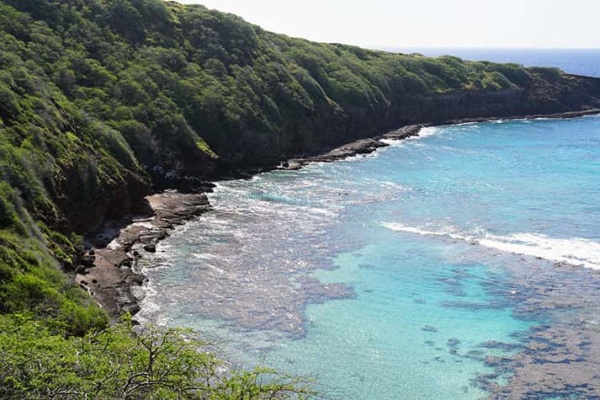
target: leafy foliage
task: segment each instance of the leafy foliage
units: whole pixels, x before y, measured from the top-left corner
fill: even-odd
[[[53,334],[40,324],[32,321],[12,321],[5,318],[0,320],[0,357],[3,367],[0,371],[0,398],[40,399],[45,398],[77,399],[98,398],[139,399],[203,399],[207,400],[301,398],[313,394],[308,381],[280,375],[267,368],[259,368],[249,371],[238,371],[224,372],[224,364],[210,353],[203,350],[205,343],[191,338],[189,332],[171,329],[165,330],[147,327],[134,335],[128,325],[118,325],[100,332],[91,332],[84,336],[69,339]]]
[[[0,397],[123,398],[260,398],[264,395],[303,394],[294,381],[262,378],[269,370],[250,371],[225,378],[215,375],[218,363],[213,357],[197,353],[190,343],[174,332],[149,331],[134,337],[120,327],[104,330],[109,322],[105,313],[60,270],[70,271],[81,249],[78,234],[96,227],[105,215],[120,210],[149,190],[149,169],[158,163],[169,169],[202,175],[219,168],[276,163],[283,156],[313,151],[355,136],[376,133],[402,119],[396,110],[400,105],[445,94],[518,91],[542,81],[551,86],[566,79],[559,70],[524,69],[514,64],[470,63],[454,57],[431,58],[366,50],[351,46],[315,43],[270,33],[231,14],[159,0],[0,0],[0,361]],[[157,342],[159,350],[152,367],[147,362]]]
[[[273,138],[312,115],[339,114],[351,119],[358,110],[374,113],[387,109],[410,95],[424,96],[462,90],[492,90],[513,89],[533,79],[524,69],[488,63],[471,63],[452,57],[430,58],[365,50],[353,46],[320,44],[269,33],[232,15],[209,10],[202,6],[185,6],[160,0],[93,0],[89,1],[27,0],[4,0],[14,8],[3,5],[4,26],[13,47],[22,47],[20,58],[34,60],[43,80],[50,80],[75,107],[121,133],[97,136],[112,136],[110,155],[130,168],[134,166],[125,145],[129,145],[137,159],[147,166],[160,162],[178,169],[181,158],[214,157],[243,162],[257,154],[247,146],[260,146],[260,141],[250,144],[246,138]],[[278,152],[290,152],[291,148],[282,146]],[[207,146],[196,146],[200,138]],[[0,92],[10,102],[10,94]]]

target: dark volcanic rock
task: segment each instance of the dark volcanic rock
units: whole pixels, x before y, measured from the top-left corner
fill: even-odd
[[[152,214],[136,219],[131,218],[114,221],[105,221],[100,231],[90,234],[89,241],[95,246],[85,257],[95,260],[95,268],[89,269],[80,264],[77,268],[77,282],[81,284],[85,273],[86,287],[94,297],[108,312],[115,321],[125,312],[135,314],[139,309],[138,301],[131,288],[143,284],[145,276],[138,271],[137,261],[141,258],[138,249],[143,249],[150,252],[156,251],[156,243],[168,236],[168,229],[172,229],[174,221],[182,223],[210,209],[210,205],[205,194],[186,194],[174,192],[166,192],[148,197],[146,203]]]
[[[305,164],[311,162],[331,162],[344,159],[352,156],[371,153],[375,151],[379,148],[388,146],[389,145],[379,140],[370,138],[368,139],[361,139],[341,146],[323,154],[310,157],[292,159],[281,164],[280,163],[280,168],[291,170],[299,169]]]
[[[181,193],[195,194],[200,193],[211,192],[215,186],[215,184],[199,177],[182,173],[178,173],[174,171],[165,172],[163,166],[154,166],[150,172],[153,179],[153,186],[155,191],[164,191],[170,189],[174,189]]]
[[[84,266],[89,268],[94,266],[94,261],[95,263],[96,257],[93,255],[89,255],[89,254],[81,257],[80,264]]]
[[[386,139],[399,140],[406,139],[410,137],[414,137],[419,136],[419,132],[424,127],[421,125],[409,125],[401,128],[397,130],[389,132],[382,137]]]

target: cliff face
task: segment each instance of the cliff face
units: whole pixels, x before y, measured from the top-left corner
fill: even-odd
[[[410,95],[399,93],[395,96],[393,102],[383,107],[370,109],[348,107],[341,114],[331,110],[307,115],[300,121],[283,125],[279,136],[268,135],[260,137],[253,132],[242,133],[242,139],[234,149],[239,155],[236,161],[248,165],[277,163],[278,159],[317,153],[325,148],[336,146],[353,140],[375,136],[405,125],[428,123],[440,124],[469,119],[512,117],[552,114],[596,109],[600,109],[600,79],[562,74],[559,80],[551,81],[536,79],[526,86],[497,90],[461,90],[444,93]]]
[[[551,82],[537,78],[529,85],[523,87],[489,92],[462,92],[414,98],[408,98],[393,109],[401,125],[420,122],[443,123],[462,119],[500,117],[515,117],[532,115],[560,113],[600,108],[600,79],[574,76],[564,74],[558,82]]]
[[[349,141],[381,134],[406,124],[443,122],[466,118],[520,116],[600,108],[600,80],[569,75],[554,69],[523,68],[518,65],[463,61],[454,57],[427,58],[419,55],[394,54],[335,44],[320,44],[269,33],[234,16],[193,6],[154,0],[0,0],[0,234],[0,312],[19,312],[36,306],[32,303],[13,303],[11,299],[32,273],[44,282],[46,271],[54,270],[53,256],[65,265],[73,263],[78,241],[70,233],[92,231],[106,216],[115,217],[132,210],[143,195],[157,188],[176,187],[191,191],[206,188],[202,179],[260,166],[273,165],[292,156],[307,155]],[[31,253],[26,258],[19,255],[21,240],[30,241]],[[64,295],[66,287],[55,278],[51,286]]]
[[[25,95],[10,86],[15,64],[33,79],[44,80],[47,94],[31,93],[43,103],[49,99],[56,110],[85,124],[96,126],[89,133],[72,132],[90,147],[83,153],[96,153],[89,162],[93,169],[112,156],[123,176],[99,177],[97,187],[103,190],[89,194],[99,217],[78,215],[77,204],[91,202],[68,194],[58,205],[77,229],[88,229],[117,203],[124,210],[155,176],[150,170],[175,171],[206,177],[232,170],[277,163],[281,159],[306,154],[359,138],[375,135],[405,124],[449,121],[463,118],[508,116],[571,111],[598,107],[598,80],[566,75],[554,69],[524,69],[517,65],[462,61],[454,57],[430,58],[365,50],[351,46],[319,44],[269,33],[232,15],[211,11],[201,6],[184,6],[159,0],[92,0],[87,2],[48,0],[6,0],[0,2],[5,40],[3,51],[13,55],[4,61],[9,77],[7,90],[17,97]],[[82,160],[65,168],[65,175],[77,181],[83,174]],[[56,188],[52,182],[43,185],[52,192],[63,194],[70,191],[69,185]],[[4,112],[10,120],[11,109]]]
[[[159,0],[88,1],[28,0],[0,0],[2,67],[0,115],[4,141],[4,179],[18,191],[34,218],[65,231],[87,231],[98,225],[104,217],[130,211],[140,197],[155,188],[173,186],[192,190],[204,187],[200,181],[182,181],[181,176],[213,177],[241,169],[277,164],[280,160],[314,153],[355,139],[370,137],[406,124],[433,123],[479,117],[498,117],[574,111],[600,107],[600,82],[596,79],[568,75],[554,69],[522,68],[517,65],[462,61],[454,57],[430,58],[365,50],[350,46],[320,44],[269,33],[236,17],[197,6],[184,6]],[[51,173],[36,168],[45,164]]]

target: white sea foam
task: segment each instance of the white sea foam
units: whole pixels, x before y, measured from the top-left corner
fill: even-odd
[[[122,247],[121,246],[118,241],[118,239],[113,239],[106,247],[110,250],[115,251],[113,250],[117,250]]]
[[[137,299],[141,309],[135,316],[134,319],[142,324],[146,324],[152,322],[156,323],[161,311],[161,306],[156,302],[157,290],[148,283],[136,289],[134,286],[134,294]]]
[[[536,233],[518,233],[502,236],[478,232],[472,234],[461,232],[452,226],[439,230],[430,230],[426,228],[412,227],[397,223],[383,223],[382,225],[391,230],[417,234],[425,236],[432,236],[445,237],[463,241],[506,252],[542,258],[547,260],[567,263],[574,265],[582,265],[588,268],[600,269],[600,243],[588,239],[580,238],[559,239]]]
[[[214,254],[206,253],[195,253],[191,255],[193,258],[205,261],[211,261],[219,258],[218,255]]]
[[[545,258],[545,259],[567,263],[575,265],[582,265],[589,268],[600,269],[600,243],[582,238],[559,239],[549,237],[545,235],[532,233],[518,233],[506,237],[490,235],[487,237],[479,240],[479,244],[496,249],[513,253]]]
[[[402,141],[393,139],[381,139],[380,141],[392,147],[401,145]]]
[[[152,222],[146,221],[137,221],[132,224],[132,226],[137,226],[142,227],[148,229],[156,229],[156,226],[151,223]]]
[[[330,218],[334,218],[338,216],[338,214],[334,209],[330,209],[317,207],[311,207],[307,209],[309,210],[311,214]]]
[[[421,138],[431,136],[436,134],[440,132],[441,130],[440,128],[436,127],[424,127],[419,131],[418,136],[413,137],[416,138]]]
[[[395,139],[381,139],[382,142],[387,144],[391,147],[396,147],[401,146],[408,140],[418,140],[427,137],[432,136],[442,131],[442,129],[438,127],[424,127],[419,131],[417,136],[411,136],[401,140]]]
[[[226,275],[227,273],[226,271],[209,263],[205,263],[207,264],[203,264],[203,266],[215,272],[219,275]]]
[[[444,229],[435,231],[416,227],[405,226],[405,225],[398,223],[383,223],[382,225],[387,228],[391,230],[404,232],[418,234],[424,236],[435,236],[444,237],[471,242],[476,239],[474,237],[462,234],[457,230],[451,227],[447,227]]]
[[[469,121],[471,122],[464,122],[456,124],[454,125],[457,126],[470,126],[477,125],[481,122]]]

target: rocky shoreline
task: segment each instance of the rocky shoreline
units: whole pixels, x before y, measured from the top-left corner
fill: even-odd
[[[589,110],[558,113],[545,115],[543,114],[536,114],[524,116],[489,118],[468,118],[451,120],[440,123],[427,123],[412,125],[408,125],[382,135],[371,138],[357,140],[314,156],[294,158],[280,164],[277,168],[279,169],[296,170],[301,168],[305,165],[314,162],[331,162],[362,154],[368,154],[373,152],[380,148],[390,146],[383,140],[402,140],[413,137],[418,137],[421,129],[427,127],[492,121],[505,120],[557,119],[567,119],[600,114],[600,109],[591,109]]]
[[[76,282],[91,294],[94,298],[109,314],[113,320],[117,320],[125,313],[136,314],[140,308],[138,300],[133,293],[133,287],[142,286],[146,278],[137,267],[137,262],[145,253],[156,251],[156,243],[168,236],[170,230],[210,210],[211,206],[206,195],[202,193],[183,193],[173,190],[166,190],[144,198],[144,211],[137,215],[127,215],[118,220],[106,220],[101,227],[86,236],[86,252],[76,270]],[[365,155],[390,145],[384,140],[402,140],[413,137],[418,137],[420,130],[425,127],[477,122],[514,119],[536,119],[540,118],[555,119],[573,118],[600,113],[600,108],[582,111],[561,113],[546,115],[536,115],[495,118],[472,118],[448,121],[438,124],[428,124],[408,125],[376,137],[357,140],[314,156],[294,158],[267,168],[246,170],[240,177],[250,177],[254,174],[276,169],[297,170],[310,163],[317,162],[332,162],[359,155]],[[210,185],[204,184],[204,190],[209,191]]]
[[[206,195],[202,193],[183,193],[170,189],[144,198],[144,211],[136,215],[127,215],[118,220],[106,220],[99,229],[89,233],[86,237],[86,252],[76,270],[76,282],[91,295],[108,313],[115,322],[125,313],[135,314],[141,309],[134,293],[134,288],[143,285],[146,278],[138,267],[137,261],[147,253],[156,252],[156,244],[168,236],[170,230],[210,210],[211,206]],[[251,177],[255,173],[276,169],[298,169],[311,162],[331,162],[358,155],[371,153],[382,147],[390,146],[381,139],[400,140],[416,136],[424,125],[409,125],[376,138],[359,140],[342,146],[317,156],[291,159],[280,165],[257,171],[249,171],[241,176]],[[206,191],[210,190],[209,185],[205,185]]]
[[[185,194],[171,190],[145,197],[147,211],[139,215],[129,216],[117,221],[106,221],[100,229],[88,235],[88,251],[82,260],[76,280],[85,289],[106,309],[113,320],[128,312],[134,315],[140,308],[133,289],[144,284],[146,278],[138,268],[137,261],[156,250],[156,243],[167,237],[171,229],[203,214],[212,209],[205,193]],[[588,316],[577,325],[543,326],[532,328],[524,342],[528,344],[511,356],[501,358],[488,356],[482,360],[487,365],[495,368],[497,373],[479,376],[473,383],[489,392],[492,398],[509,398],[517,393],[519,397],[535,396],[554,392],[568,395],[574,393],[584,395],[599,392],[597,368],[600,351],[600,338],[594,316]],[[537,313],[541,310],[559,310],[568,307],[577,308],[582,300],[575,289],[596,290],[600,283],[598,272],[584,269],[581,274],[572,275],[568,272],[575,267],[565,265],[552,272],[552,279],[545,279],[544,272],[539,270],[535,280],[530,277],[522,280],[525,287],[514,293],[530,293],[518,310],[527,319],[527,313]],[[358,155],[370,153],[388,145],[384,140],[401,140],[417,136],[422,128],[433,124],[406,126],[375,138],[355,141],[317,156],[292,159],[270,169],[297,169],[311,162],[331,162]],[[600,113],[600,109],[585,112],[532,116],[527,118],[571,118]],[[552,286],[557,273],[567,285],[560,292]],[[545,292],[533,297],[534,291],[544,291],[548,287],[553,287],[552,297],[547,297]],[[509,377],[507,385],[497,385],[497,377]],[[456,120],[455,124],[490,120]],[[584,275],[585,285],[578,279],[578,275]],[[578,372],[573,372],[575,364]],[[591,291],[588,297],[593,298]]]
[[[170,189],[144,198],[144,211],[136,215],[127,215],[118,220],[106,220],[100,228],[88,234],[85,241],[86,252],[76,270],[76,282],[92,296],[108,313],[112,320],[116,321],[125,313],[135,314],[141,309],[134,293],[134,288],[143,285],[146,279],[138,267],[138,260],[148,253],[156,252],[156,244],[168,236],[170,230],[210,210],[211,206],[205,193],[183,193]],[[276,169],[298,169],[311,162],[331,162],[358,155],[371,153],[382,147],[390,146],[381,139],[400,140],[417,136],[423,125],[409,125],[376,138],[359,140],[342,146],[317,156],[291,159],[281,165],[259,171],[251,171],[255,173]],[[251,177],[252,172],[241,175]],[[208,192],[211,188],[205,185]]]
[[[106,220],[99,229],[89,234],[86,242],[87,252],[82,258],[82,263],[77,269],[76,282],[91,294],[94,298],[108,313],[113,320],[117,320],[125,313],[136,314],[140,309],[137,298],[133,294],[133,287],[142,285],[146,278],[138,268],[137,261],[146,254],[156,252],[156,244],[168,236],[170,230],[212,209],[205,193],[181,193],[174,191],[166,191],[161,193],[145,197],[146,212],[136,215],[130,215],[118,220]]]

